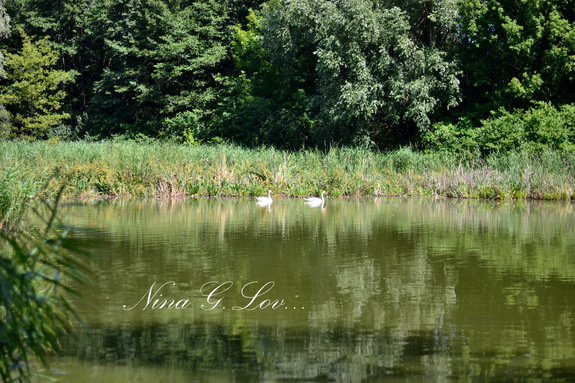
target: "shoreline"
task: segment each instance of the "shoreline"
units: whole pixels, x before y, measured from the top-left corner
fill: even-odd
[[[575,198],[567,199],[553,199],[531,198],[529,197],[520,199],[514,198],[508,198],[504,199],[495,197],[493,198],[483,198],[455,197],[439,195],[422,195],[412,194],[410,195],[350,195],[332,196],[326,195],[326,202],[330,199],[346,200],[355,199],[398,198],[420,198],[433,199],[456,200],[483,201],[512,202],[554,202],[575,203]],[[252,196],[244,195],[240,196],[228,195],[141,195],[137,196],[133,195],[81,195],[79,196],[63,196],[61,201],[79,201],[125,199],[154,199],[165,200],[206,199],[255,199],[256,195]],[[308,197],[312,197],[315,195],[299,195],[295,196],[281,195],[273,195],[273,199],[303,199]]]
[[[67,199],[98,199],[143,197],[158,198],[251,197],[262,195],[271,189],[276,196],[295,198],[318,195],[325,189],[330,197],[422,197],[490,200],[534,200],[575,201],[575,153],[555,151],[536,153],[519,152],[494,154],[484,158],[473,158],[442,152],[421,153],[405,148],[390,152],[375,152],[363,149],[345,148],[334,148],[326,152],[311,150],[289,152],[268,148],[248,149],[230,145],[209,146],[201,145],[193,147],[164,142],[140,143],[131,141],[69,142],[54,144],[43,142],[0,141],[0,192],[0,206],[22,198],[50,198],[62,185],[67,184],[63,197]]]

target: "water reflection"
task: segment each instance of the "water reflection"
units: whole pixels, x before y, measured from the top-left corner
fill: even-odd
[[[574,309],[575,253],[573,204],[505,203],[419,199],[331,199],[324,209],[310,209],[302,201],[276,198],[273,204],[262,209],[251,199],[118,200],[71,204],[65,207],[66,222],[91,230],[74,233],[74,241],[90,248],[100,257],[92,263],[94,285],[85,291],[85,301],[77,303],[94,335],[83,335],[77,340],[64,339],[69,354],[58,367],[70,382],[83,382],[97,370],[111,381],[167,381],[180,382],[180,375],[200,381],[336,381],[340,382],[423,381],[532,380],[575,377]],[[152,308],[153,302],[165,299],[188,303],[185,309]],[[232,284],[209,297],[200,287],[209,281]],[[269,280],[274,286],[250,301]]]

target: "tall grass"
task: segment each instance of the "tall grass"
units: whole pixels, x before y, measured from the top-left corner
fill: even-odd
[[[0,214],[9,216],[18,214],[18,207],[8,202],[14,195],[47,196],[54,192],[62,182],[67,182],[66,194],[71,197],[127,196],[250,196],[264,193],[271,188],[276,195],[297,196],[318,194],[324,189],[332,196],[357,196],[416,195],[464,198],[482,198],[567,200],[575,199],[575,154],[550,151],[539,154],[517,153],[493,154],[486,158],[471,158],[457,157],[444,152],[422,153],[406,148],[387,153],[378,153],[362,149],[336,148],[323,152],[312,150],[286,152],[271,148],[247,149],[230,145],[189,147],[165,142],[139,143],[128,141],[50,143],[38,142],[33,143],[2,141],[0,145]]]
[[[71,296],[79,295],[74,286],[87,281],[83,261],[87,254],[77,249],[66,240],[67,229],[58,222],[57,215],[58,200],[61,196],[62,188],[54,195],[55,202],[34,203],[24,191],[37,191],[30,188],[28,181],[14,178],[14,169],[9,169],[4,176],[1,186],[3,209],[0,232],[0,379],[5,383],[29,381],[32,373],[30,366],[32,357],[46,365],[48,355],[60,350],[58,336],[71,331],[71,321],[78,318],[70,300]],[[30,210],[36,213],[35,220],[25,219]],[[10,197],[15,198],[11,203]]]

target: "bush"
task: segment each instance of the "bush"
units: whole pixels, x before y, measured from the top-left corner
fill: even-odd
[[[487,154],[493,152],[505,152],[519,150],[524,150],[530,152],[539,152],[556,149],[567,151],[575,151],[575,105],[564,105],[558,108],[548,103],[540,103],[528,110],[511,112],[501,109],[497,116],[481,121],[480,127],[475,127],[466,119],[461,119],[455,124],[443,122],[434,124],[422,137],[422,143],[427,150],[444,150],[462,153],[476,153]]]
[[[478,132],[467,119],[460,119],[456,124],[445,122],[440,122],[435,124],[429,129],[424,132],[422,136],[422,143],[425,149],[431,151],[448,151],[463,154],[473,154],[479,151],[478,137]]]
[[[527,140],[524,146],[529,149],[536,151],[541,151],[550,148],[555,148],[572,151],[575,150],[575,105],[563,105],[558,109],[546,103],[542,103],[538,108],[534,108],[525,115],[524,129]]]

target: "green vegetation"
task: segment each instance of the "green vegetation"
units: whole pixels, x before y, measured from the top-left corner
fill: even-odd
[[[315,195],[326,189],[331,196],[374,195],[419,195],[469,198],[575,200],[575,17],[573,0],[533,0],[519,3],[509,0],[289,0],[105,0],[0,0],[0,233],[4,246],[0,250],[0,320],[0,375],[4,381],[26,379],[29,351],[41,358],[56,347],[55,335],[66,326],[70,307],[63,293],[73,292],[67,283],[81,275],[73,252],[54,225],[55,207],[50,205],[44,231],[35,229],[29,217],[42,200],[60,196],[65,182],[65,196],[253,196],[270,189],[283,196]]]
[[[33,44],[23,30],[20,29],[23,45],[21,54],[6,54],[6,70],[10,73],[13,81],[9,83],[0,90],[0,103],[8,108],[6,117],[12,124],[0,126],[0,138],[13,137],[30,138],[44,138],[49,130],[59,126],[62,122],[70,117],[68,113],[60,111],[65,94],[61,88],[62,84],[72,81],[71,73],[58,70],[51,70],[58,60],[58,53],[50,48],[47,37]]]
[[[434,128],[425,132],[423,136],[423,144],[430,150],[446,150],[452,152],[468,154],[486,154],[496,152],[506,152],[515,150],[533,153],[558,148],[564,151],[575,152],[575,105],[564,105],[558,109],[547,103],[542,103],[524,112],[518,111],[511,113],[501,108],[498,117],[482,120],[479,127],[473,127],[470,120],[465,118],[454,124],[450,123],[438,123]]]
[[[243,69],[248,80],[260,83],[248,90],[246,97],[256,96],[246,107],[261,109],[264,103],[270,111],[283,112],[279,108],[289,110],[290,116],[284,116],[280,127],[273,127],[278,136],[272,143],[280,146],[285,132],[289,132],[288,140],[294,141],[293,133],[299,135],[298,143],[340,142],[346,144],[370,145],[375,142],[385,145],[399,142],[413,136],[413,131],[429,126],[431,114],[441,106],[447,107],[456,105],[458,90],[457,69],[440,50],[413,41],[407,14],[397,7],[382,8],[373,1],[320,2],[312,0],[302,0],[293,2],[271,1],[267,3],[261,20],[260,35],[249,24],[247,37],[238,33],[237,39],[247,48],[238,53],[238,66]],[[281,79],[279,83],[267,81],[270,67],[274,69]],[[277,97],[283,101],[274,107],[271,98]],[[269,52],[268,63],[258,49]],[[234,111],[243,117],[249,113],[240,109]],[[257,40],[262,34],[263,40],[259,48]],[[266,91],[265,86],[273,88]]]
[[[0,0],[0,128],[12,137],[73,139],[89,137],[103,140],[112,136],[166,138],[188,143],[229,141],[250,147],[265,145],[282,149],[327,148],[336,145],[389,149],[410,146],[419,149],[442,148],[484,153],[527,148],[531,150],[572,149],[575,144],[568,114],[575,104],[575,17],[572,0],[533,0],[522,4],[508,0],[406,0],[290,0],[226,0],[110,0],[99,2],[80,0]],[[33,74],[38,63],[43,63],[44,74],[35,76],[37,84],[22,87],[22,73]],[[38,54],[25,54],[34,46]]]
[[[0,178],[0,377],[5,383],[29,381],[31,373],[30,364],[33,358],[45,364],[48,354],[59,349],[58,336],[69,330],[70,320],[76,314],[69,301],[71,295],[77,294],[73,286],[84,279],[79,251],[66,242],[66,230],[57,220],[56,211],[63,189],[40,183],[39,177],[21,178],[21,171],[11,163],[1,161]],[[0,82],[10,74],[10,81],[0,87],[0,137],[13,136],[36,138],[45,136],[46,132],[70,116],[66,112],[59,112],[64,95],[58,86],[72,79],[69,73],[52,69],[59,56],[49,45],[47,38],[33,43],[21,29],[22,45],[21,54],[8,53],[5,58],[0,50]],[[4,0],[0,0],[0,39],[8,35],[10,19],[4,10]],[[53,199],[52,204],[40,200],[40,196]]]
[[[444,152],[422,153],[406,148],[395,151],[378,153],[365,149],[334,148],[326,152],[311,150],[291,152],[274,149],[247,149],[229,145],[206,146],[188,146],[159,141],[147,143],[117,140],[94,143],[78,142],[63,143],[23,142],[0,142],[0,161],[4,166],[0,172],[3,188],[14,193],[43,197],[55,192],[61,182],[67,182],[66,195],[75,197],[120,196],[248,196],[259,195],[271,188],[276,195],[295,196],[318,194],[324,189],[332,196],[369,195],[373,196],[414,195],[472,198],[571,200],[575,198],[575,156],[572,152],[546,151],[539,153],[515,152],[489,154],[485,157],[457,156]],[[38,187],[47,184],[46,190]]]
[[[60,188],[53,203],[44,203],[40,206],[28,199],[28,191],[38,194],[38,190],[31,185],[14,179],[15,171],[11,170],[0,178],[0,361],[0,377],[4,383],[28,381],[31,373],[30,365],[33,359],[45,364],[47,355],[59,349],[58,337],[70,330],[71,321],[77,317],[70,301],[71,296],[78,295],[74,285],[85,281],[82,264],[81,253],[66,241],[67,230],[57,221],[56,210],[63,188]],[[37,213],[34,218],[30,217],[31,212]]]
[[[461,38],[456,48],[458,57],[462,60],[462,87],[465,91],[463,108],[464,114],[472,115],[476,118],[486,118],[491,111],[496,111],[503,107],[510,111],[528,109],[536,102],[550,102],[555,105],[572,104],[574,100],[575,16],[572,1],[540,0],[519,3],[508,0],[463,0],[459,6]]]

